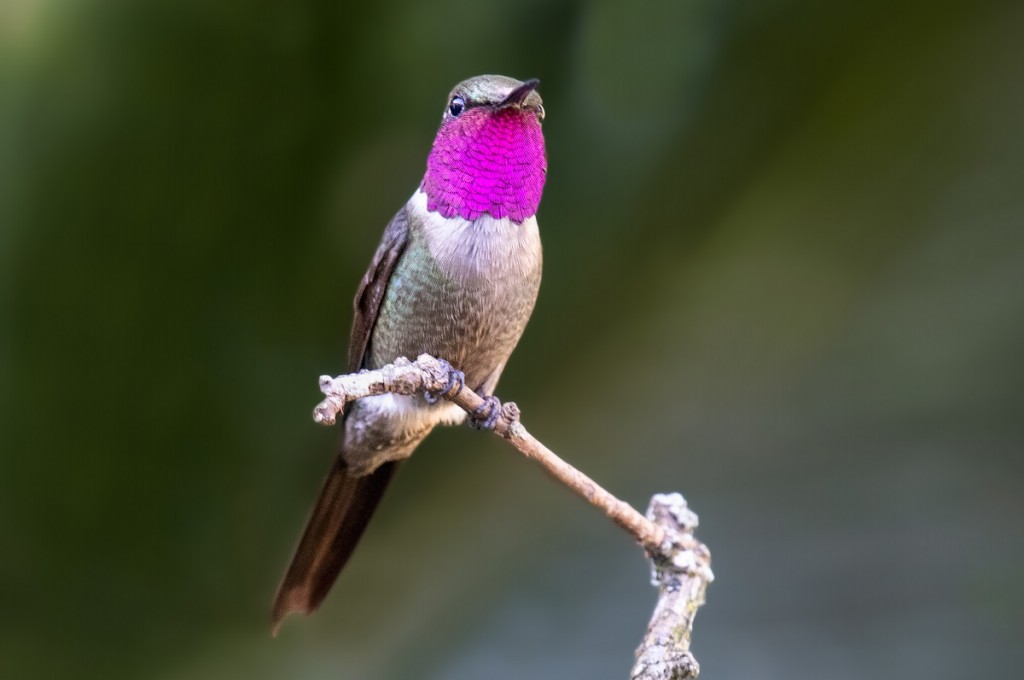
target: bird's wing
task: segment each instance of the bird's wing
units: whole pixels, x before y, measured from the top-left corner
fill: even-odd
[[[370,474],[358,477],[349,475],[343,452],[336,456],[291,563],[277,592],[272,611],[274,632],[288,614],[296,611],[308,614],[319,607],[360,539],[397,466],[397,461],[386,463]],[[393,271],[407,244],[409,227],[407,214],[404,206],[386,228],[382,240],[358,289],[354,304],[355,311],[349,353],[349,370],[354,372],[364,367],[372,333]]]
[[[365,367],[366,354],[371,336],[390,280],[396,265],[407,244],[409,228],[407,210],[404,206],[390,222],[383,235],[382,240],[357,291],[354,302],[354,317],[349,352],[349,370],[353,372]]]

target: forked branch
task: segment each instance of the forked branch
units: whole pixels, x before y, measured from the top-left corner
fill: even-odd
[[[637,659],[630,680],[678,680],[697,677],[699,666],[689,650],[693,622],[698,607],[703,604],[706,587],[713,580],[708,549],[692,536],[698,520],[680,494],[655,495],[645,516],[604,489],[594,481],[559,457],[529,433],[519,420],[519,409],[513,402],[491,405],[500,409],[494,422],[493,432],[506,439],[523,454],[541,464],[548,473],[598,508],[633,537],[645,550],[653,565],[653,583],[659,587],[659,598],[646,635],[637,652]],[[401,357],[383,368],[335,377],[321,375],[320,388],[326,397],[313,411],[317,423],[332,425],[347,403],[361,398],[388,393],[407,395],[426,393],[442,397],[457,405],[471,415],[487,408],[488,400],[454,379],[450,365],[424,353],[413,362]]]

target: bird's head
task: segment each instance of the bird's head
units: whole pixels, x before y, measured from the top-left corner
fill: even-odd
[[[445,216],[474,220],[486,214],[496,218],[509,218],[518,223],[535,214],[540,201],[547,170],[544,142],[541,126],[545,114],[541,98],[536,90],[539,80],[520,81],[505,76],[485,75],[468,79],[455,86],[447,100],[440,127],[427,162],[427,169],[421,187],[427,195],[429,209]]]

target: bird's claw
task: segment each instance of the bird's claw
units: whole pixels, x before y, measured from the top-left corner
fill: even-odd
[[[455,368],[448,362],[442,359],[438,359],[442,368],[446,373],[446,381],[442,388],[436,391],[428,390],[424,390],[424,399],[429,404],[436,404],[442,397],[449,396],[453,397],[460,393],[465,384],[465,376],[463,372]]]
[[[483,403],[472,412],[469,416],[469,425],[475,429],[482,430],[493,430],[496,424],[501,411],[501,403],[498,398],[492,395],[483,396]]]

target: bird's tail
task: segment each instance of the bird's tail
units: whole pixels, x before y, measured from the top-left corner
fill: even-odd
[[[272,613],[274,635],[282,622],[292,612],[311,613],[319,607],[357,544],[398,465],[398,461],[387,462],[370,474],[356,477],[350,474],[342,455],[339,455],[329,473],[294,556],[275,597]]]

